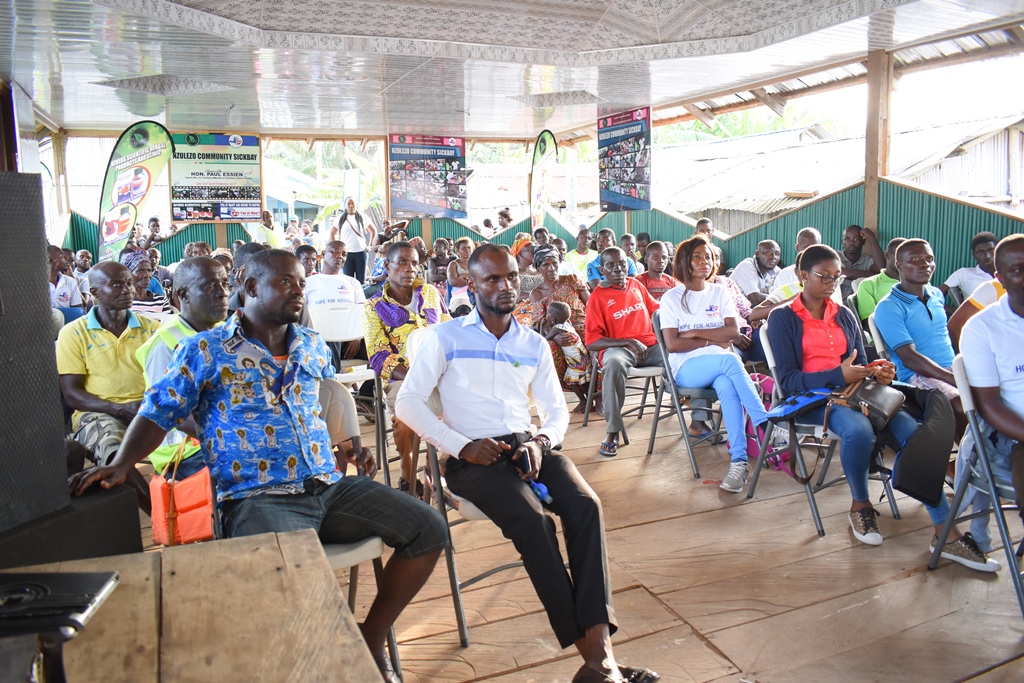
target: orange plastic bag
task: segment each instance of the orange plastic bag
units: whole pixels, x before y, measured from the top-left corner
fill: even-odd
[[[182,481],[175,481],[178,466],[181,460],[185,446],[191,439],[185,439],[179,447],[175,456],[171,479],[167,480],[162,476],[154,474],[149,483],[152,506],[152,535],[155,543],[167,546],[178,545],[213,539],[214,502],[210,475],[207,467]]]

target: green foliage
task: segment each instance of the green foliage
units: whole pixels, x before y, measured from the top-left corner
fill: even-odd
[[[370,140],[364,144],[354,141],[344,144],[337,140],[315,142],[312,147],[302,141],[277,139],[263,154],[268,158],[273,159],[291,169],[315,178],[317,186],[311,197],[327,202],[316,217],[316,222],[324,222],[327,217],[339,209],[344,201],[344,171],[354,169],[360,171],[360,186],[361,208],[383,207],[386,188],[384,161],[384,140]]]

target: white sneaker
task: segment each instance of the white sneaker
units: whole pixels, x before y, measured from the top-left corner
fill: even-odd
[[[741,492],[747,482],[749,474],[749,464],[745,461],[735,461],[730,464],[729,471],[719,487],[722,489],[731,492]]]
[[[860,510],[850,512],[849,517],[850,525],[854,535],[858,541],[868,545],[881,546],[883,539],[875,519],[879,514],[874,508],[865,508]]]
[[[985,553],[981,551],[969,531],[959,539],[947,542],[943,547],[941,554],[942,558],[956,562],[974,570],[984,572],[996,572],[1001,568],[1001,564],[996,560],[988,557]],[[933,552],[938,539],[934,535],[928,550]]]

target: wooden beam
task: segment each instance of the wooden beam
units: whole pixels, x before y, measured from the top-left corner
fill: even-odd
[[[777,115],[781,117],[785,115],[785,99],[777,95],[768,92],[762,88],[755,88],[749,91],[756,99],[769,108]]]
[[[873,50],[869,52],[867,82],[868,89],[867,106],[867,120],[865,140],[865,188],[864,227],[878,234],[878,230],[880,178],[889,174],[890,122],[893,65],[894,59],[893,54],[882,50]]]
[[[1005,32],[1008,33],[1011,38],[1019,44],[1024,45],[1024,30],[1020,25],[1016,25],[1005,30]]]
[[[952,66],[961,64],[1007,56],[1012,56],[1024,52],[1024,44],[1014,43],[999,47],[971,51],[953,56],[936,59],[900,66],[896,70],[901,76],[908,74],[940,67]]]
[[[710,112],[710,108],[706,110],[701,108],[694,104],[687,104],[683,107],[698,120],[705,124],[709,128],[714,128],[715,115]]]

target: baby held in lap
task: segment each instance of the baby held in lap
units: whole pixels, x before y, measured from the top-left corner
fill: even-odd
[[[566,385],[573,387],[581,401],[581,405],[585,405],[586,397],[583,387],[589,380],[589,355],[579,335],[569,321],[571,310],[567,303],[555,301],[549,304],[540,325],[540,332],[545,338],[553,340],[561,347],[566,363],[566,368],[563,379]]]

